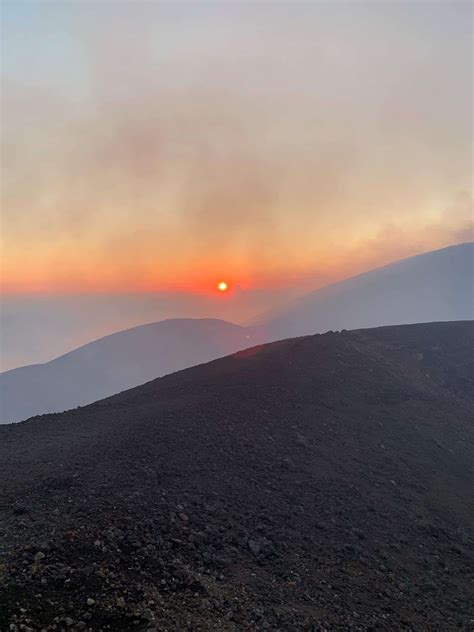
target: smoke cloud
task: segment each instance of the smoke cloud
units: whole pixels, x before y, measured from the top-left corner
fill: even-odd
[[[22,20],[14,14],[5,24],[3,97],[4,233],[4,286],[7,291],[118,291],[168,288],[201,290],[223,275],[245,288],[283,284],[314,275],[331,281],[402,256],[470,238],[470,210],[459,199],[469,200],[472,154],[469,30],[465,28],[468,4],[453,9],[440,3],[398,6],[366,4],[260,5],[93,3],[45,3],[45,12],[26,27],[21,42],[14,35]]]

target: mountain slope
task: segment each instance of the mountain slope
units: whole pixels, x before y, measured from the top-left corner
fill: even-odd
[[[437,321],[474,319],[474,243],[466,243],[415,256],[326,287],[307,295],[285,310],[266,319],[263,328],[267,341],[334,330],[387,325]]]
[[[474,244],[463,244],[408,259],[319,290],[307,296],[285,312],[270,319],[262,326],[245,328],[215,319],[180,319],[163,321],[119,332],[88,344],[46,364],[23,367],[0,374],[0,423],[22,420],[34,415],[60,411],[89,403],[159,376],[199,364],[258,343],[330,330],[427,321],[474,319]]]
[[[0,375],[1,422],[17,421],[34,415],[60,411],[88,403],[142,383],[161,375],[217,358],[252,344],[251,333],[241,327],[224,321],[212,319],[175,319],[141,326],[112,334],[82,347],[45,364],[28,366],[8,371]]]
[[[81,409],[1,427],[0,436],[0,629],[24,623],[33,629],[106,630],[344,630],[468,630],[474,618],[472,596],[474,537],[474,323],[459,322],[382,328],[294,339],[258,347],[159,379]]]

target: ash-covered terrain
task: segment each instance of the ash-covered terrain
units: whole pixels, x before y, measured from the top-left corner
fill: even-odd
[[[86,407],[0,427],[0,631],[87,630],[141,631],[208,630],[230,631],[291,630],[474,630],[474,323],[455,322],[391,327],[327,334],[287,340],[255,348],[167,376]]]

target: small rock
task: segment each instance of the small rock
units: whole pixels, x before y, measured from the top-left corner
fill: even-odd
[[[87,598],[87,602],[86,600],[87,606],[91,606],[95,604],[95,600],[92,598]]]
[[[34,559],[36,563],[38,563],[42,561],[46,556],[45,555],[42,551],[38,551],[35,556]]]
[[[250,539],[248,542],[248,547],[251,552],[255,555],[258,555],[261,551],[261,546],[259,542]]]
[[[306,448],[309,447],[309,443],[306,437],[300,433],[297,433],[296,436],[296,442],[297,444]]]
[[[148,621],[153,621],[155,620],[155,616],[153,612],[149,609],[146,609],[143,613],[143,618],[144,618]]]
[[[281,461],[281,467],[289,471],[293,471],[293,473],[296,469],[294,462],[289,458],[283,458]]]

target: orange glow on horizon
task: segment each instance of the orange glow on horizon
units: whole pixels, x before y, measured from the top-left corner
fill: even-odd
[[[20,256],[11,256],[0,275],[0,296],[33,294],[38,295],[67,294],[184,293],[205,296],[210,299],[217,297],[221,300],[238,297],[241,292],[269,292],[285,288],[301,287],[310,291],[416,254],[454,244],[451,239],[428,239],[422,246],[416,241],[408,241],[402,246],[385,242],[379,247],[375,247],[372,241],[337,251],[320,248],[317,259],[286,262],[269,261],[266,265],[252,265],[253,261],[235,257],[211,256],[194,260],[169,260],[165,267],[157,259],[145,263],[114,257],[97,256],[93,259],[83,258],[72,250],[65,254],[55,251],[42,258],[40,247],[22,252]],[[215,276],[215,269],[226,269],[225,280]]]

